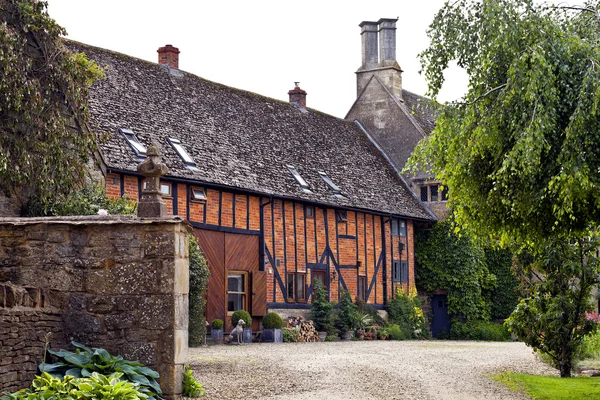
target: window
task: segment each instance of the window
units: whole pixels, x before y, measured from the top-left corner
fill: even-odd
[[[393,261],[393,265],[392,278],[393,282],[401,282],[401,262],[399,261]]]
[[[420,200],[424,202],[427,202],[428,200],[428,187],[426,186],[421,186],[420,189]]]
[[[228,285],[227,289],[228,299],[228,312],[231,313],[238,310],[247,310],[247,273],[243,272],[230,272],[228,275]]]
[[[444,185],[442,187],[441,197],[441,201],[447,201],[448,199],[448,186]]]
[[[341,196],[341,190],[331,179],[326,173],[322,171],[318,171],[318,172],[321,177],[329,187],[336,196]]]
[[[141,144],[134,133],[128,129],[120,128],[120,132],[126,140],[134,152],[137,157],[146,157],[146,147]]]
[[[308,184],[299,173],[294,166],[290,165],[287,165],[287,167],[297,182],[305,193],[313,193],[309,190],[309,186]]]
[[[434,185],[429,187],[430,189],[430,201],[433,202],[437,202],[438,200],[438,186],[436,185]]]
[[[178,139],[170,138],[166,139],[171,145],[179,156],[183,161],[186,166],[190,166],[192,167],[196,166],[196,164],[183,147]]]
[[[336,221],[339,222],[347,222],[347,213],[346,211],[338,210],[336,212]]]
[[[306,294],[305,273],[287,273],[287,296],[288,300],[295,301],[302,301],[306,299]]]
[[[308,217],[314,217],[314,208],[311,206],[306,206],[305,209],[305,216]]]
[[[190,199],[194,201],[206,201],[207,199],[206,193],[204,189],[193,187],[190,189],[191,195]]]
[[[160,182],[160,192],[163,196],[168,197],[172,196],[171,195],[171,188],[172,188],[171,184]],[[147,181],[144,181],[143,186],[144,191],[147,187]]]
[[[407,283],[408,281],[408,262],[406,261],[401,261],[401,282],[403,283]]]
[[[391,219],[391,223],[392,235],[395,236],[399,236],[406,237],[406,221],[402,220]]]
[[[366,299],[366,276],[358,276],[358,291],[357,296],[359,300],[365,301]]]

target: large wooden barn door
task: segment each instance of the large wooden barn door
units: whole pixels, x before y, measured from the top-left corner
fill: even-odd
[[[259,271],[259,237],[255,235],[247,235],[195,229],[199,244],[207,260],[210,272],[207,296],[206,316],[208,321],[218,318],[225,322],[225,330],[231,330],[230,318],[228,316],[228,297],[229,275],[232,274],[232,282],[236,284],[236,277],[241,284],[236,289],[237,295],[233,295],[234,300],[240,296],[240,288],[246,291],[243,298],[245,302],[245,309],[254,317],[264,316],[266,312],[266,276],[264,271]],[[254,329],[258,329],[258,318],[254,324]]]

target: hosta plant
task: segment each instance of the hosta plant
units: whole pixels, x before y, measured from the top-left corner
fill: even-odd
[[[120,356],[113,356],[104,349],[100,348],[89,348],[79,343],[73,341],[72,345],[76,348],[75,352],[60,349],[59,351],[48,350],[48,352],[58,360],[51,364],[45,363],[39,364],[39,370],[47,373],[56,378],[61,378],[64,376],[72,376],[76,378],[89,377],[95,372],[103,374],[112,374],[116,372],[122,373],[122,379],[139,384],[139,391],[147,395],[148,399],[160,399],[162,394],[161,388],[156,380],[160,377],[157,372],[136,361],[131,361],[125,360]]]

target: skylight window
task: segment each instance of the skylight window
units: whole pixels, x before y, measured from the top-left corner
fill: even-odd
[[[342,196],[341,194],[341,190],[331,179],[326,173],[322,171],[318,171],[319,174],[325,182],[330,188],[336,196]]]
[[[194,167],[196,164],[194,161],[186,151],[181,144],[181,141],[177,139],[171,138],[167,138],[168,141],[183,161],[186,166]]]
[[[133,131],[128,129],[120,128],[119,130],[130,146],[134,152],[137,157],[146,157],[146,147],[140,143]]]
[[[302,189],[305,193],[313,193],[309,190],[309,186],[307,183],[299,173],[294,166],[290,165],[287,165],[287,166],[291,173]]]

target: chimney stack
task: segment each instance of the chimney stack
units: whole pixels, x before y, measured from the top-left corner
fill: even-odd
[[[169,44],[165,45],[167,46],[161,47],[157,50],[158,54],[158,63],[162,65],[168,65],[170,69],[179,70],[178,63],[179,53],[180,53],[179,49]]]
[[[392,19],[382,18],[378,21],[379,27],[379,49],[380,57],[379,55],[380,66],[384,67],[387,66],[393,66],[396,62],[396,21],[399,19]]]
[[[361,28],[362,56],[362,64],[361,69],[370,69],[376,67],[378,63],[377,25],[377,22],[368,21],[364,21],[359,24]]]
[[[289,98],[290,103],[295,105],[301,109],[306,110],[306,98],[307,92],[299,87],[299,82],[295,82],[295,87],[288,92]]]

